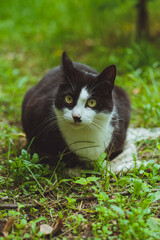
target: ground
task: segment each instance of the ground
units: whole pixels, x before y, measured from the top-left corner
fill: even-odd
[[[138,156],[135,160],[135,167],[132,172],[116,175],[109,172],[109,164],[104,159],[103,153],[96,162],[94,171],[84,171],[81,177],[72,177],[68,178],[63,175],[61,170],[63,166],[62,162],[55,168],[40,164],[38,154],[31,156],[25,147],[26,139],[21,124],[21,106],[24,95],[28,88],[37,83],[48,70],[61,62],[61,51],[65,50],[73,60],[83,62],[100,71],[110,64],[116,64],[117,68],[116,84],[126,89],[131,99],[132,113],[130,126],[151,128],[159,127],[160,111],[160,100],[159,96],[160,82],[160,68],[158,42],[155,38],[149,42],[145,40],[136,42],[132,39],[128,40],[131,34],[132,23],[121,20],[117,23],[114,19],[112,25],[110,22],[110,32],[113,27],[117,30],[104,35],[104,28],[109,23],[108,19],[113,16],[106,14],[106,23],[95,34],[94,30],[97,26],[93,17],[89,26],[90,15],[93,10],[98,17],[102,16],[97,13],[99,5],[88,8],[90,2],[86,0],[86,5],[80,7],[86,7],[85,11],[77,12],[71,10],[68,2],[59,1],[53,5],[53,1],[25,1],[11,0],[8,6],[5,0],[1,4],[0,14],[2,19],[0,26],[1,31],[0,40],[1,45],[0,62],[0,239],[35,239],[110,239],[160,239],[160,173],[160,138],[153,140],[143,140],[137,143]],[[147,166],[142,165],[140,169],[136,169],[136,159],[148,162]],[[121,25],[125,34],[120,38],[117,24]],[[54,5],[54,17],[59,20],[55,23],[52,19],[52,9]],[[119,6],[120,11],[124,14],[124,6]],[[59,15],[67,20],[61,22]],[[74,2],[73,6],[75,10],[78,3]],[[58,159],[63,159],[62,153]],[[113,43],[109,37],[114,38]],[[86,8],[89,12],[85,15]]]

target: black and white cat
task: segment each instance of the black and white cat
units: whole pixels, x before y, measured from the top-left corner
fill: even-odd
[[[66,151],[72,154],[73,160],[77,161],[77,159],[92,161],[96,160],[102,152],[106,152],[109,159],[111,160],[120,154],[123,150],[125,144],[127,128],[128,128],[130,116],[130,101],[125,91],[121,88],[114,85],[116,74],[116,67],[112,65],[106,68],[99,74],[93,69],[83,64],[72,62],[64,51],[62,57],[62,64],[48,72],[39,83],[28,91],[24,99],[22,109],[22,124],[29,142],[34,139],[31,146],[32,150],[43,156],[49,156],[54,162],[60,152]]]

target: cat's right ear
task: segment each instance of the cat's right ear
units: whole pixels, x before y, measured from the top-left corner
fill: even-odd
[[[65,51],[62,53],[62,64],[63,70],[65,75],[69,77],[72,76],[75,69],[71,60],[67,55]]]
[[[116,77],[116,66],[114,65],[112,65],[106,68],[98,75],[98,79],[101,81],[102,81],[107,84],[108,89],[112,90],[114,86],[114,82]]]

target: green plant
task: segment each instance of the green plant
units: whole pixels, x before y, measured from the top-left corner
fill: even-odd
[[[119,175],[111,174],[108,160],[106,154],[102,153],[98,160],[94,164],[94,171],[84,171],[83,176],[76,178],[64,178],[62,171],[65,167],[63,160],[65,152],[59,155],[59,161],[55,168],[42,165],[37,154],[30,155],[28,151],[24,150],[25,138],[20,122],[22,101],[26,91],[40,80],[46,70],[60,64],[62,50],[66,50],[76,61],[85,63],[100,71],[110,64],[116,64],[117,70],[116,84],[126,89],[131,99],[132,112],[131,121],[131,127],[145,127],[150,128],[159,126],[160,110],[159,92],[160,86],[160,55],[158,39],[158,32],[160,27],[159,14],[159,1],[148,1],[151,25],[152,41],[134,42],[135,16],[136,8],[133,7],[137,1],[114,2],[105,0],[99,1],[94,0],[78,1],[73,0],[59,1],[30,0],[26,1],[16,0],[5,1],[1,0],[0,14],[1,18],[0,25],[0,42],[1,46],[0,63],[0,208],[0,222],[3,227],[10,217],[14,216],[15,220],[7,238],[13,240],[28,239],[38,240],[47,238],[39,232],[39,225],[44,222],[50,226],[55,226],[57,231],[56,235],[47,237],[59,240],[74,239],[107,239],[111,240],[132,239],[147,239],[151,240],[160,239],[159,232],[160,225],[159,220],[160,209],[159,204],[160,160],[159,156],[160,144],[159,138],[152,140],[144,140],[137,143],[138,159],[149,163],[145,167],[142,163],[139,170],[135,167],[132,172],[123,173]],[[60,217],[63,224],[58,231],[58,221]],[[5,239],[2,235],[0,239]]]

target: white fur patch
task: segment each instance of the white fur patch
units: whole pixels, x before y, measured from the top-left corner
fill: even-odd
[[[73,109],[72,112],[72,116],[78,116],[82,117],[82,115],[84,111],[84,107],[87,101],[88,98],[89,100],[89,94],[87,90],[85,89],[87,88],[83,88],[80,93],[80,95],[78,101],[76,105]]]
[[[89,75],[93,76],[97,76],[97,74],[96,73],[92,73],[84,70],[80,70],[83,72]]]
[[[160,136],[160,128],[149,129],[143,128],[129,128],[128,131],[127,135],[127,139],[129,139],[131,141],[137,142],[142,140],[149,139],[154,139]]]

